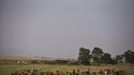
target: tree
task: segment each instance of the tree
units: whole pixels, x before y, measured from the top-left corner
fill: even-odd
[[[106,64],[112,64],[112,60],[113,61],[110,54],[108,53],[104,53],[104,55],[102,57],[102,62]]]
[[[100,48],[96,47],[92,50],[91,54],[94,61],[98,64],[99,64],[103,61],[101,59],[103,54],[103,50]]]
[[[79,63],[85,65],[89,65],[90,63],[90,50],[82,47],[79,49],[79,55],[78,59]]]
[[[121,55],[116,55],[116,61],[119,65],[119,63],[124,63],[122,62],[123,56]]]
[[[134,64],[134,51],[128,50],[125,52],[124,53],[125,59],[127,63],[129,63]]]
[[[98,47],[94,47],[94,48],[91,53],[93,55],[101,56],[103,54],[103,50],[102,49]]]

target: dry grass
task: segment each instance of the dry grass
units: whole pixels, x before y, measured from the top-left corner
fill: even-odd
[[[134,66],[130,65],[114,65],[100,66],[88,66],[74,65],[45,65],[41,64],[33,65],[35,64],[25,65],[17,65],[13,64],[15,65],[7,64],[9,65],[0,65],[0,75],[10,75],[11,73],[12,72],[24,69],[40,69],[42,71],[49,71],[49,70],[54,72],[54,71],[58,70],[63,71],[72,71],[72,69],[81,69],[79,70],[83,71],[87,69],[90,69],[91,72],[95,71],[93,72],[98,72],[101,68],[102,70],[107,69],[114,69],[119,68],[120,70],[124,70],[129,73],[132,74],[134,74]]]

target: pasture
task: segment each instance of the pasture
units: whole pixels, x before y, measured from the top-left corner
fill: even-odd
[[[91,72],[99,72],[100,69],[104,70],[105,69],[113,69],[120,68],[118,69],[126,71],[128,75],[134,75],[134,66],[132,65],[114,65],[100,66],[89,66],[75,65],[64,65],[66,64],[62,65],[55,65],[41,64],[31,64],[27,65],[17,64],[1,64],[0,67],[0,75],[11,75],[12,72],[26,69],[32,69],[30,70],[37,69],[42,72],[46,71],[50,71],[55,72],[57,70],[64,71],[62,72],[67,71],[72,71],[74,69],[80,69],[78,70],[83,71],[87,69],[90,69]]]

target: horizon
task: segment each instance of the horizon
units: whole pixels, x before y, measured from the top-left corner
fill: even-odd
[[[7,57],[12,56],[13,57],[15,56],[15,57],[17,56],[17,57],[36,57],[37,56],[37,57],[47,57],[47,58],[73,58],[73,59],[77,59],[79,55],[79,54],[78,54],[79,52],[77,53],[77,57],[58,57],[58,56],[45,56],[45,55],[34,55],[34,54],[31,54],[31,55],[24,55],[24,54],[23,55],[12,55],[12,54],[10,55],[10,54],[6,55],[4,54],[4,55],[1,54],[0,56],[2,56],[2,57],[5,56],[5,57],[7,56]],[[111,55],[112,58],[115,58],[116,57],[116,55],[112,55],[110,52],[105,52],[103,51],[104,53],[109,53]],[[117,55],[121,55],[124,54],[124,52],[126,52],[127,50],[119,54],[117,54]],[[90,50],[90,54],[91,54],[92,50],[89,49]],[[130,50],[133,51],[133,50]],[[78,50],[78,51],[80,51]],[[100,47],[99,47],[100,48]],[[102,49],[102,48],[101,49]]]

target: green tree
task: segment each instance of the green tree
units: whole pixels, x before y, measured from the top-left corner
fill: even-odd
[[[116,61],[119,65],[119,63],[124,63],[122,62],[123,56],[121,55],[116,55]]]
[[[91,53],[93,60],[98,64],[99,64],[103,61],[101,60],[103,55],[103,50],[102,49],[98,47],[94,47],[94,48]]]
[[[134,51],[128,50],[125,52],[124,53],[125,59],[127,63],[129,63],[134,64]]]
[[[79,63],[85,65],[89,65],[90,63],[90,50],[82,47],[79,49],[79,55],[78,59]]]
[[[113,61],[111,57],[111,54],[107,53],[104,53],[102,57],[102,62],[106,64],[112,64],[112,60]]]

